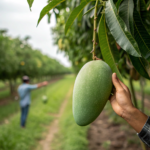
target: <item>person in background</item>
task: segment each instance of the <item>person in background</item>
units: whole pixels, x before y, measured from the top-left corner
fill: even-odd
[[[29,80],[30,81],[28,76],[23,76],[22,78],[23,84],[18,87],[18,91],[20,98],[21,115],[21,127],[24,128],[25,126],[28,113],[30,104],[31,102],[30,94],[31,90],[42,87],[47,85],[48,83],[49,82],[45,81],[44,82],[33,85],[29,84]]]
[[[147,145],[150,147],[150,117],[149,117],[133,106],[131,99],[131,95],[129,90],[127,86],[122,83],[118,78],[116,74],[117,73],[113,73],[112,77],[112,81],[115,87],[113,96],[110,97],[110,102],[114,111],[121,117],[128,122],[128,123],[137,133],[137,134],[142,141]]]

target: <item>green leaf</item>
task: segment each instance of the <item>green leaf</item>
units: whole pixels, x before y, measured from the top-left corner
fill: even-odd
[[[124,22],[120,17],[117,12],[117,10],[112,0],[110,0],[106,1],[105,15],[107,24],[111,33],[115,39],[116,41],[120,46],[120,47],[128,53],[136,57],[140,57],[141,56],[140,53],[138,46],[138,45],[132,36],[127,29],[127,28]]]
[[[114,54],[117,53],[118,50],[113,48],[112,50],[112,45],[110,44],[109,39],[107,32],[107,29],[105,21],[105,17],[106,16],[102,15],[99,25],[99,28],[98,33],[100,46],[102,54],[103,57],[106,62],[110,67],[112,70],[112,72],[115,72],[120,80],[122,81],[122,77],[117,67],[116,62],[114,56]],[[114,53],[113,52],[113,51],[117,51]]]
[[[146,11],[142,11],[140,12],[143,23],[146,29],[150,36],[150,9],[149,11],[145,10]]]
[[[150,0],[149,0],[146,5],[146,8],[150,7]]]
[[[137,42],[139,46],[139,48],[141,52],[142,56],[150,62],[150,36],[146,30],[143,23],[142,24],[142,20],[139,13],[138,13],[136,9],[135,9],[134,13],[134,17],[135,31],[135,39]]]
[[[142,11],[146,10],[146,4],[145,0],[139,0],[140,4],[140,10]]]
[[[95,10],[95,6],[90,9],[85,13],[84,14],[83,16],[87,14],[93,10],[94,8]]]
[[[59,4],[65,1],[66,0],[54,0],[52,1],[47,5],[43,8],[40,14],[37,25],[38,25],[43,17],[52,9]]]
[[[117,11],[119,7],[121,2],[122,2],[122,0],[118,0],[116,4],[116,5]]]
[[[91,0],[87,0],[83,2],[79,5],[79,6],[74,9],[68,19],[65,26],[65,35],[73,23],[74,21],[79,15],[83,10],[84,8]]]
[[[112,1],[116,4],[118,1],[119,0],[114,0]]]
[[[120,6],[119,9],[119,15],[125,23],[129,32],[133,35],[134,35],[134,29],[133,20],[133,16],[134,4],[133,0],[124,0]]]
[[[51,15],[51,13],[47,13],[48,23],[50,23]]]
[[[32,5],[34,1],[35,0],[27,0],[27,1],[29,5],[31,11],[31,9]]]
[[[85,12],[83,16],[89,13],[94,9],[95,9],[95,6],[93,7],[86,12]],[[101,8],[102,5],[100,5],[102,4],[98,5],[98,9]]]
[[[79,14],[78,19],[78,21],[81,22],[83,17],[83,11]]]
[[[140,73],[139,74],[148,79],[150,79],[150,66],[148,62],[143,58],[142,57],[140,58],[134,57],[130,55],[129,56],[131,61],[136,70]]]

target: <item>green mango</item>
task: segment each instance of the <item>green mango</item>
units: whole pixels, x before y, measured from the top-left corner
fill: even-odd
[[[78,125],[83,126],[87,125],[94,121],[99,115],[103,109],[111,93],[112,87],[112,72],[110,67],[104,61],[100,60],[95,60],[89,62],[84,65],[78,74],[75,81],[73,92],[73,115],[75,120]]]

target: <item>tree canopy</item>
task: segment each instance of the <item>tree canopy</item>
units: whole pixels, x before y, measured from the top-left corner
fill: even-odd
[[[28,42],[29,37],[25,37],[24,39],[20,39],[19,37],[15,38],[13,38],[10,36],[8,36],[6,31],[1,30],[0,33],[0,53],[1,51],[0,60],[0,79],[3,80],[18,79],[16,78],[20,77],[24,75],[27,75],[31,77],[36,78],[46,76],[56,75],[65,73],[69,71],[68,68],[66,68],[57,61],[56,60],[51,58],[46,55],[43,55],[39,50],[35,49],[33,49],[31,45]]]

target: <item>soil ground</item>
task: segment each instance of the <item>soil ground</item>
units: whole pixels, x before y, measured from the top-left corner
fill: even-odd
[[[108,117],[105,113],[104,110],[99,117],[91,124],[88,134],[89,144],[89,150],[142,150],[140,146],[141,145],[133,144],[129,144],[130,142],[135,143],[133,142],[137,143],[139,139],[135,137],[136,133],[133,129],[131,129],[127,126],[123,125],[110,123]],[[122,130],[125,129],[127,130]]]

